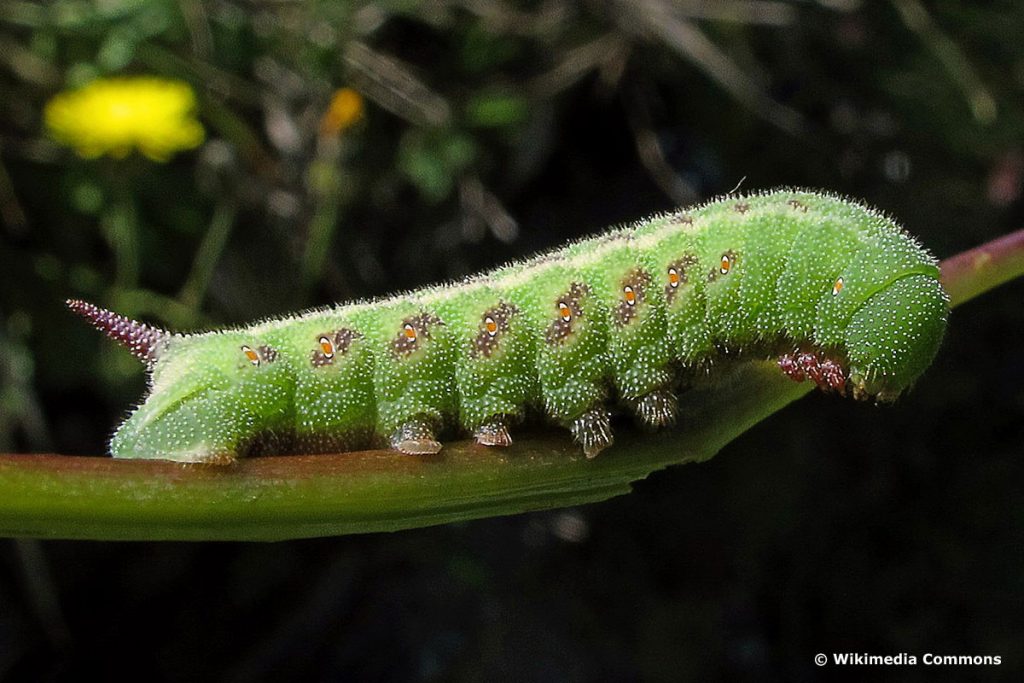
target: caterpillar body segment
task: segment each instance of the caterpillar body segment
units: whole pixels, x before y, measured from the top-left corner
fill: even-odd
[[[650,428],[674,423],[679,374],[700,366],[713,372],[725,359],[778,356],[780,369],[792,378],[860,398],[893,399],[925,370],[938,349],[948,314],[948,299],[939,282],[936,261],[890,219],[872,209],[834,196],[806,191],[781,190],[746,196],[730,196],[623,228],[456,283],[368,303],[342,305],[233,330],[190,335],[170,334],[75,300],[68,305],[150,365],[150,393],[117,431],[110,444],[114,457],[167,459],[185,462],[227,462],[249,453],[329,452],[386,446],[419,456],[439,452],[441,434],[464,431],[486,446],[508,446],[516,424],[534,410],[568,428],[589,458],[612,443],[608,404],[614,399]]]
[[[844,207],[818,206],[812,212],[809,198],[793,198],[795,209],[792,216],[798,227],[786,251],[786,261],[779,278],[776,289],[777,305],[784,334],[791,339],[814,339],[816,331],[818,305],[827,298],[844,269],[868,243],[874,227],[865,223],[875,221],[875,216],[850,216]],[[809,288],[808,283],[817,284]]]
[[[436,453],[441,446],[434,436],[444,425],[446,417],[455,413],[457,402],[454,389],[454,341],[449,327],[433,311],[425,310],[415,297],[387,300],[364,310],[356,317],[355,328],[365,334],[373,351],[373,385],[376,393],[377,429],[379,434],[388,438],[391,444],[400,450],[421,454]]]
[[[694,365],[716,352],[707,321],[707,271],[700,265],[700,255],[705,253],[706,231],[694,228],[694,218],[691,213],[682,212],[637,225],[634,231],[637,247],[644,254],[661,292],[659,299],[665,311],[666,331],[670,355],[684,365]]]
[[[538,377],[530,370],[535,362],[536,346],[532,331],[519,307],[505,300],[501,292],[482,278],[458,288],[439,287],[428,291],[422,298],[423,305],[432,309],[445,324],[454,340],[454,380],[458,406],[458,423],[473,434],[482,445],[506,446],[512,443],[508,425],[522,421],[527,406],[540,404],[541,398]]]
[[[332,452],[358,449],[374,445],[377,428],[377,396],[374,386],[374,360],[371,340],[355,326],[360,309],[347,309],[337,313],[331,312],[284,321],[265,333],[268,345],[278,350],[282,361],[289,369],[294,380],[294,407],[291,428],[294,432],[295,450],[302,452]]]

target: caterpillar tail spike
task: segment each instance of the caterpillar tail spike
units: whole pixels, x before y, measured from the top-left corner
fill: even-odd
[[[102,332],[108,337],[124,346],[135,356],[147,364],[153,363],[156,359],[158,350],[172,335],[165,331],[134,320],[84,301],[70,298],[65,303],[70,310],[87,319],[94,327]]]

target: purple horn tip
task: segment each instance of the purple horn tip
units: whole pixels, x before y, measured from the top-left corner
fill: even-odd
[[[160,344],[171,336],[166,331],[141,323],[81,300],[70,299],[65,302],[69,309],[85,318],[96,328],[112,339],[129,349],[133,355],[145,362],[150,363],[154,361]]]

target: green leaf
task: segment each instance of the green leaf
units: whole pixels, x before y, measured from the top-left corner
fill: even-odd
[[[426,132],[414,129],[404,136],[398,152],[398,166],[406,176],[417,188],[425,199],[435,203],[444,200],[451,192],[457,178],[473,161],[476,155],[476,149],[470,138],[458,132],[447,130]]]
[[[43,455],[0,456],[0,535],[104,539],[268,540],[402,529],[598,501],[630,491],[630,483],[672,463],[706,460],[746,429],[810,390],[785,378],[769,363],[745,364],[684,394],[681,404],[681,428],[648,435],[625,428],[614,446],[589,462],[563,431],[536,433],[503,450],[489,449],[467,441],[448,444],[438,456],[414,457],[391,451],[246,459],[231,467],[195,466],[149,461]]]
[[[474,96],[466,105],[466,113],[469,124],[484,127],[503,127],[516,124],[525,120],[529,114],[529,105],[524,98],[511,93],[499,92],[490,92]]]

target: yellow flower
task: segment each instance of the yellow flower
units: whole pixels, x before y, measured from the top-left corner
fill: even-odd
[[[74,149],[83,158],[94,158],[107,155],[122,159],[136,148],[145,156],[155,161],[165,162],[176,152],[197,147],[204,139],[204,129],[195,116],[196,98],[190,86],[183,82],[150,77],[97,79],[77,90],[60,92],[47,103],[44,114],[46,124],[52,136],[58,141]]]
[[[356,91],[350,88],[341,88],[334,93],[328,108],[321,120],[320,126],[321,134],[326,135],[336,135],[352,125],[362,117],[364,109],[363,97]]]

